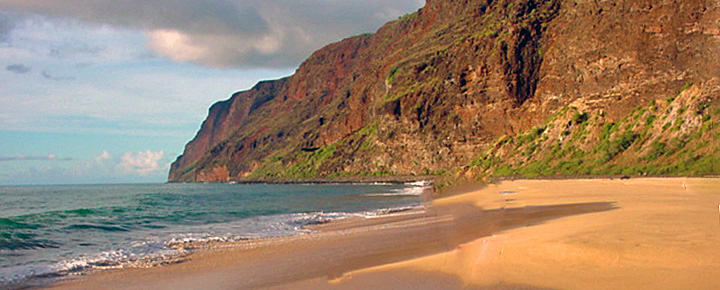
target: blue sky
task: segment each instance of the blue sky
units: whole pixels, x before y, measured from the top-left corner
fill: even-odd
[[[272,0],[119,0],[115,1],[47,0],[0,0],[0,143],[0,184],[55,184],[161,182],[165,181],[169,164],[181,153],[185,144],[194,136],[212,103],[228,98],[233,92],[248,89],[258,81],[290,75],[305,57],[324,45],[351,35],[374,31],[383,23],[418,9],[423,3],[419,0],[316,0],[294,1]]]

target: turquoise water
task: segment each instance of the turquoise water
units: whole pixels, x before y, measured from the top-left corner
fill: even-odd
[[[228,184],[148,184],[140,185],[27,186],[13,187],[0,187],[0,286],[14,284],[33,277],[60,276],[95,268],[116,267],[162,261],[184,253],[167,246],[173,242],[213,240],[234,240],[294,235],[307,233],[302,226],[350,216],[378,215],[399,210],[420,207],[422,200],[419,195],[426,187],[422,184],[369,184],[361,185],[339,184],[312,185]]]

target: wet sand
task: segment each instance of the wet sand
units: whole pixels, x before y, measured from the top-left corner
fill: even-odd
[[[623,180],[542,180],[507,181],[472,192],[435,200],[425,214],[408,214],[365,221],[354,220],[318,227],[318,234],[227,245],[191,255],[185,262],[147,269],[132,269],[102,272],[48,286],[52,289],[635,289],[718,289],[720,277],[720,179],[648,179]]]

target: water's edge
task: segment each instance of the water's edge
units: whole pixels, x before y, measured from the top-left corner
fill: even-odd
[[[147,268],[182,262],[185,257],[199,250],[212,250],[213,246],[221,244],[228,246],[245,242],[284,237],[313,234],[305,226],[328,223],[349,218],[370,218],[422,210],[424,202],[414,202],[410,204],[393,207],[386,207],[363,211],[322,211],[254,216],[223,224],[217,230],[209,231],[207,227],[202,228],[203,232],[211,232],[216,234],[193,234],[192,227],[186,228],[190,231],[184,235],[169,235],[161,239],[146,238],[137,240],[128,248],[112,250],[72,257],[64,260],[53,267],[21,273],[15,277],[5,278],[0,283],[0,289],[16,289],[37,288],[60,280],[69,279],[95,272],[127,268]],[[404,183],[404,189],[385,192],[371,192],[361,195],[369,198],[397,198],[418,197],[432,190],[431,181]],[[259,226],[266,227],[262,231],[244,233],[231,231],[247,227],[251,224],[250,228],[255,229]],[[217,233],[226,231],[223,235]],[[361,186],[368,184],[354,184]],[[382,184],[372,183],[377,186]]]

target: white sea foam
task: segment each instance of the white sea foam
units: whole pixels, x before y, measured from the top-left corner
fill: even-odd
[[[399,216],[403,215],[420,213],[424,211],[425,209],[423,205],[418,205],[414,206],[410,206],[391,208],[378,210],[367,212],[362,217],[369,218],[375,218],[393,216]]]
[[[365,196],[376,197],[380,197],[401,196],[419,196],[423,194],[427,189],[425,188],[416,187],[414,188],[410,188],[381,193],[375,193],[365,194]]]
[[[171,261],[188,253],[187,246],[193,246],[204,243],[214,243],[235,242],[245,240],[309,234],[312,231],[305,229],[307,225],[321,224],[353,217],[366,218],[374,218],[416,213],[424,208],[420,205],[379,209],[360,212],[324,212],[300,213],[252,217],[229,223],[190,227],[186,228],[186,233],[169,235],[148,240],[132,243],[125,248],[89,255],[85,255],[61,261],[53,266],[48,266],[29,268],[25,267],[7,268],[0,275],[0,286],[16,282],[33,277],[41,277],[66,276],[85,272],[91,270],[98,270],[139,267]]]
[[[386,197],[393,196],[420,196],[428,191],[432,190],[432,183],[428,181],[421,181],[417,182],[409,183],[406,185],[414,185],[411,187],[391,190],[390,192],[375,193],[365,194],[365,196],[382,196]]]
[[[81,244],[76,240],[83,234],[64,241],[60,235],[57,244],[63,247],[58,255],[41,259],[31,260],[33,264],[10,263],[0,267],[0,289],[13,283],[24,285],[25,279],[46,278],[80,274],[91,270],[133,267],[142,267],[170,262],[186,254],[204,243],[219,243],[297,235],[305,235],[313,232],[305,226],[325,223],[348,218],[373,218],[398,215],[413,214],[423,210],[419,199],[403,198],[365,198],[364,193],[343,195],[337,198],[333,195],[323,196],[335,203],[329,208],[340,208],[344,210],[366,202],[371,207],[388,203],[388,208],[351,212],[320,211],[316,212],[269,215],[257,215],[229,222],[214,223],[211,215],[207,220],[197,219],[191,221],[199,223],[191,226],[181,225],[179,220],[137,225],[121,225],[129,231],[111,231],[101,227],[85,228],[73,228],[73,224],[93,224],[95,216],[102,221],[117,214],[104,208],[96,209],[85,216],[74,212],[65,215],[78,220],[68,220],[60,229],[71,234],[77,231],[94,232],[114,238],[109,240],[101,239],[91,236]],[[369,194],[371,196],[418,196],[430,188],[430,182],[416,182],[407,184],[402,188],[396,184],[384,189],[378,188],[379,193]],[[186,195],[174,194],[155,194],[143,201],[156,203],[183,201]],[[114,207],[136,209],[134,199],[127,201],[131,206],[119,203]],[[35,253],[33,249],[21,249],[20,253]],[[134,211],[120,211],[119,215],[135,214]],[[319,187],[328,192],[334,191],[332,187]],[[67,191],[74,193],[78,189],[72,188]],[[199,186],[193,184],[190,189]],[[64,232],[54,231],[58,235]],[[228,217],[220,215],[220,219]],[[400,204],[404,206],[391,207]]]
[[[432,186],[433,182],[430,180],[420,180],[422,181],[418,181],[405,183],[405,185],[411,186],[422,187]]]

